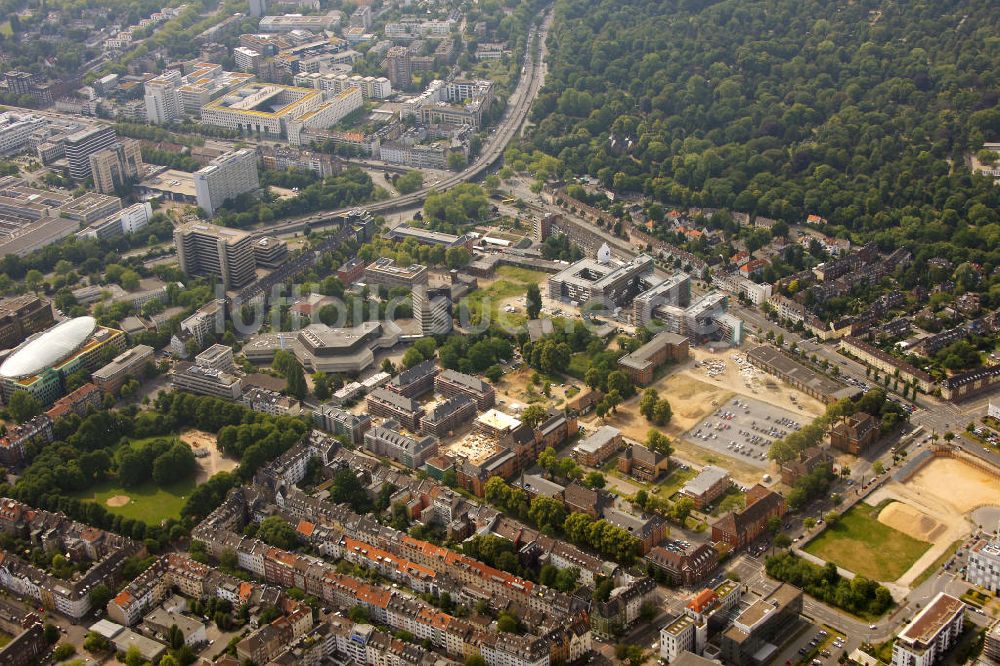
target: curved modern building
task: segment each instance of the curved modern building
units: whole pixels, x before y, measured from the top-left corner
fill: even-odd
[[[253,363],[269,363],[278,350],[289,350],[296,356],[305,369],[311,372],[318,372],[358,374],[374,363],[374,355],[377,350],[391,348],[399,342],[400,329],[393,321],[375,322],[368,321],[351,328],[332,328],[324,324],[312,324],[296,332],[286,332],[262,334],[251,339],[242,350],[247,359]]]
[[[12,351],[0,365],[0,384],[5,402],[16,391],[25,391],[33,395],[44,405],[51,404],[65,393],[65,377],[81,369],[92,372],[102,366],[107,358],[113,357],[125,348],[126,341],[123,331],[100,326],[93,317],[87,316],[66,320],[28,339]]]

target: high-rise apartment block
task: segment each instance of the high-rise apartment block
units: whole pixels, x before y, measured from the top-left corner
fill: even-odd
[[[405,47],[397,46],[389,49],[386,59],[387,75],[388,78],[394,88],[409,87],[412,82],[412,73],[410,55],[410,51]]]
[[[178,70],[170,70],[144,83],[145,94],[144,98],[148,123],[163,124],[168,123],[180,116],[183,110],[178,89],[183,75]]]
[[[108,148],[89,155],[90,166],[93,176],[95,189],[99,192],[105,194],[112,194],[131,183],[138,182],[144,176],[144,169],[139,142],[133,139],[124,139],[120,142],[114,143]]]
[[[189,275],[202,275],[220,278],[227,289],[239,288],[253,281],[255,274],[255,267],[252,237],[246,232],[205,223],[188,223],[175,228],[174,238],[181,270]]]
[[[72,134],[65,140],[65,151],[70,177],[79,182],[91,177],[92,172],[90,156],[113,146],[117,141],[117,136],[114,127],[107,125],[99,125]]]
[[[256,153],[253,149],[244,148],[224,154],[215,159],[208,165],[196,172],[194,176],[198,204],[210,217],[227,200],[259,188],[259,180]]]

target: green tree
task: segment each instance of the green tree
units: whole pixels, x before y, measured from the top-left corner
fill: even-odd
[[[41,413],[41,405],[37,398],[26,391],[15,391],[10,397],[8,404],[8,409],[14,420],[18,423],[23,423],[31,419]]]
[[[463,246],[459,246],[448,249],[445,254],[446,265],[451,269],[459,269],[467,266],[471,259],[471,254],[467,248]]]
[[[114,596],[111,590],[105,584],[98,584],[89,591],[89,597],[92,607],[99,609],[103,609]]]
[[[283,519],[277,516],[270,516],[261,521],[257,531],[257,538],[275,547],[287,550],[294,548],[299,542],[298,536],[294,528]]]
[[[394,185],[401,194],[409,194],[418,190],[423,186],[423,173],[417,170],[411,170],[396,178]]]
[[[408,369],[413,367],[426,360],[420,350],[415,347],[410,347],[404,354],[401,362],[404,368]]]
[[[546,409],[539,405],[530,405],[521,413],[521,422],[533,429],[536,427],[548,418],[548,413]]]
[[[537,319],[540,313],[542,306],[542,299],[539,288],[537,284],[532,283],[528,285],[526,295],[526,308],[529,319]]]

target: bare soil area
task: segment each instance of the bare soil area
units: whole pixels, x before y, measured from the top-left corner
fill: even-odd
[[[906,571],[896,582],[899,586],[909,586],[946,551],[954,541],[965,538],[973,531],[974,527],[970,513],[977,507],[1000,504],[996,478],[959,460],[944,457],[931,460],[905,483],[891,481],[865,499],[866,503],[876,505],[887,499],[899,500],[879,514],[879,521],[921,540],[932,542],[933,546]],[[883,521],[883,514],[889,513]]]
[[[230,472],[238,465],[237,461],[224,455],[218,448],[215,435],[210,433],[194,429],[184,430],[179,436],[179,439],[190,446],[196,451],[201,450],[207,451],[208,455],[199,455],[196,459],[199,466],[199,470],[196,476],[196,481],[199,485],[218,472]]]

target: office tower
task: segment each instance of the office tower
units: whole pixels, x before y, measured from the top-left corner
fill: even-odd
[[[69,170],[70,177],[78,181],[83,181],[92,176],[90,156],[112,146],[117,140],[115,128],[108,125],[98,125],[72,134],[65,140],[65,149]]]
[[[97,191],[104,194],[113,194],[118,190],[141,180],[144,174],[144,169],[139,142],[133,139],[124,139],[104,150],[94,153],[89,156],[90,165],[94,181],[94,186]]]
[[[248,233],[211,224],[198,222],[191,222],[177,227],[173,233],[180,267],[185,274],[215,277],[220,278],[226,289],[240,288],[253,281],[255,274],[255,267],[252,238]]]
[[[228,200],[246,192],[257,190],[259,185],[256,151],[245,148],[221,155],[194,174],[197,200],[198,205],[210,216]]]
[[[389,49],[386,60],[387,66],[387,76],[394,88],[400,88],[410,86],[412,82],[412,74],[409,49],[403,47],[397,46]]]
[[[452,331],[452,303],[449,297],[450,290],[448,288],[430,289],[424,285],[414,285],[412,292],[412,307],[413,317],[420,327],[421,334],[425,336],[446,334]]]
[[[179,117],[183,111],[179,90],[183,74],[176,70],[170,70],[146,82],[144,99],[146,111],[147,121],[154,124],[163,124],[168,123]]]

